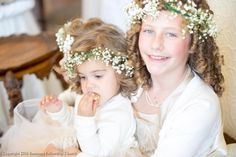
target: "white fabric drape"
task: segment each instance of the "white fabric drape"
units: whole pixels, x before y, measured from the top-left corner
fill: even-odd
[[[0,3],[0,37],[4,37],[9,36],[13,34],[20,34],[24,33],[34,35],[39,33],[40,31],[40,29],[36,21],[32,12],[32,10],[35,5],[35,1],[33,0],[15,0],[15,1],[5,4],[1,5]]]
[[[124,7],[132,0],[100,0],[96,1],[92,0],[82,0],[82,18],[86,19],[94,17],[98,17],[105,21],[106,22],[114,24],[121,28],[123,31],[127,30],[127,27],[126,16],[124,12]]]

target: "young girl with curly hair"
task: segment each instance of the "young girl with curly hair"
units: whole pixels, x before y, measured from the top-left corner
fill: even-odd
[[[41,102],[41,108],[53,119],[64,125],[74,123],[76,134],[76,138],[80,147],[80,151],[76,148],[76,140],[71,137],[62,137],[51,142],[47,147],[45,151],[48,156],[58,153],[66,152],[70,155],[87,156],[118,156],[138,156],[137,142],[134,137],[136,126],[135,120],[131,103],[129,97],[136,92],[137,86],[135,79],[133,78],[135,61],[129,58],[127,54],[127,43],[124,34],[118,28],[111,24],[107,24],[96,18],[92,18],[85,22],[77,19],[65,24],[56,34],[59,47],[64,54],[64,58],[61,62],[62,70],[62,74],[67,75],[68,82],[71,83],[72,89],[78,93],[75,99],[75,106],[73,109],[64,102],[56,97],[50,96],[45,96]]]
[[[205,0],[134,0],[126,9],[131,26],[127,33],[128,45],[128,51],[136,61],[140,58],[141,62],[136,62],[136,67],[140,70],[134,74],[141,87],[137,95],[133,100],[136,113],[137,127],[136,135],[138,140],[140,149],[144,156],[161,157],[203,157],[217,154],[226,155],[225,142],[223,136],[221,113],[219,98],[223,92],[223,84],[224,78],[221,72],[221,66],[223,62],[223,58],[220,54],[217,46],[215,40],[217,30],[213,21],[213,14]]]

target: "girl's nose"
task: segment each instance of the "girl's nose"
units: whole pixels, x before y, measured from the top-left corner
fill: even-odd
[[[92,81],[88,79],[87,81],[86,79],[85,86],[86,92],[90,92],[93,91],[95,86],[93,82]]]
[[[155,37],[153,37],[152,44],[153,45],[151,45],[153,50],[156,51],[161,51],[163,48],[163,40],[164,40],[162,36],[163,35],[155,35]]]

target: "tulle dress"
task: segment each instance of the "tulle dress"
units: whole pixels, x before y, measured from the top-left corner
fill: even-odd
[[[137,139],[139,143],[139,146],[140,150],[145,157],[148,156],[148,157],[152,155],[154,152],[157,146],[158,140],[158,133],[160,129],[159,118],[160,118],[158,114],[146,114],[139,112],[136,118],[137,127],[136,132]]]
[[[77,143],[73,143],[73,140],[63,141],[63,139],[73,139],[75,136],[75,131],[72,125],[67,126],[57,123],[59,122],[54,121],[48,117],[45,113],[39,110],[38,106],[40,99],[32,99],[23,102],[17,105],[17,106],[14,110],[14,123],[4,135],[2,139],[2,148],[0,154],[3,156],[19,156],[24,157],[35,156],[39,157],[44,155],[44,150],[49,143],[60,140],[64,142],[62,142],[63,147],[68,146],[72,146]]]

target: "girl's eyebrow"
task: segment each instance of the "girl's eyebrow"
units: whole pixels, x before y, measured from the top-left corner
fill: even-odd
[[[105,72],[106,70],[107,69],[103,69],[99,70],[95,70],[91,72],[93,73],[100,72]]]
[[[167,26],[163,28],[163,30],[167,30],[168,32],[168,30],[172,31],[176,31],[181,32],[182,30],[182,28],[175,26]]]
[[[95,70],[90,73],[104,72],[106,71],[106,69],[102,69],[100,70]],[[79,72],[77,73],[80,75],[85,75],[83,73]]]
[[[142,27],[154,27],[152,25],[148,24],[143,24]]]
[[[178,30],[183,29],[175,26],[167,26],[163,28],[165,29],[172,30],[170,29],[174,30]],[[142,28],[155,28],[155,25],[149,24],[143,24]]]

